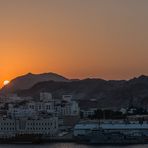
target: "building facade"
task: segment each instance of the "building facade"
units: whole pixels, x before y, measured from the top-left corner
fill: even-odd
[[[19,119],[1,118],[0,121],[0,137],[2,138],[9,137],[13,137],[17,134],[23,135],[24,134],[38,134],[42,135],[55,136],[57,134],[58,130],[58,118],[56,117],[50,117],[48,118],[41,118],[35,119],[23,118]]]

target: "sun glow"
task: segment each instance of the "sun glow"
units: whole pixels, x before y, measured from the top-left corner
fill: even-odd
[[[2,83],[5,85],[7,85],[11,82],[7,80],[6,80]]]

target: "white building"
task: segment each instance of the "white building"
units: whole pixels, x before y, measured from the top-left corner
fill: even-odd
[[[15,124],[15,120],[10,119],[6,118],[7,119],[0,118],[0,138],[11,137],[15,136],[16,129]]]
[[[11,103],[8,105],[8,109],[7,114],[8,118],[11,118],[11,121],[15,119],[15,132],[20,133],[41,134],[41,133],[50,135],[54,135],[57,131],[58,129],[58,125],[66,126],[66,130],[68,125],[68,127],[73,127],[76,122],[78,121],[79,117],[79,107],[77,102],[73,100],[71,95],[64,95],[61,100],[55,100],[53,99],[51,94],[49,93],[41,93],[40,96],[40,100],[36,101],[31,101],[25,102],[27,101],[22,102],[19,104]],[[7,131],[7,129],[4,130]]]
[[[77,102],[76,101],[72,101],[71,104],[71,115],[79,115],[79,106]]]
[[[81,110],[81,114],[82,113],[84,118],[85,118],[95,115],[95,114],[97,110],[97,108],[91,108],[89,109]]]
[[[55,102],[55,110],[57,115],[61,117],[62,116],[79,116],[79,107],[77,102],[75,101],[68,101],[62,100],[61,102],[60,100],[60,104],[58,100],[58,102]]]
[[[46,92],[42,93],[40,93],[40,100],[38,101],[32,101],[25,103],[21,106],[15,107],[11,104],[13,103],[9,104],[8,109],[8,114],[19,116],[19,115],[21,116],[25,115],[24,116],[28,114],[28,116],[32,114],[32,116],[34,112],[45,112],[53,114],[57,114],[56,115],[61,117],[62,116],[78,116],[79,114],[79,107],[77,102],[73,100],[72,99],[72,95],[64,95],[62,96],[62,100],[55,100],[53,99],[51,94]],[[17,104],[15,105],[17,106]]]
[[[58,131],[58,118],[56,117],[51,117],[47,118],[41,118],[35,119],[23,118],[19,119],[1,118],[0,121],[0,137],[4,138],[5,137],[13,137],[17,134],[39,134],[43,135],[54,136]]]
[[[126,114],[127,113],[127,109],[123,108],[121,108],[120,111],[122,114]]]
[[[37,115],[35,111],[28,109],[15,108],[11,108],[13,109],[9,109],[7,112],[7,115],[11,117],[12,118],[17,118],[30,117],[35,117]]]
[[[34,111],[44,111],[50,113],[54,113],[54,101],[49,101],[51,102],[31,102],[27,104],[27,108]]]
[[[72,100],[72,95],[63,95],[62,98],[62,100],[69,102],[73,101]]]
[[[52,101],[53,100],[52,95],[51,93],[43,92],[41,93],[40,94],[40,100],[46,102]]]

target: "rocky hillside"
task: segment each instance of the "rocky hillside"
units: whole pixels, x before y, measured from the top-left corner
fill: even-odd
[[[14,92],[15,91],[19,90],[28,89],[30,88],[37,83],[45,81],[54,81],[65,82],[69,81],[68,79],[64,77],[54,73],[50,73],[36,74],[28,73],[28,74],[21,76],[18,77],[12,80],[8,85],[3,87],[1,90],[1,92],[6,93]]]
[[[20,91],[18,91],[18,94],[22,96],[31,96],[35,97],[39,95],[40,92],[50,92],[54,95],[53,96],[58,98],[59,97],[64,94],[72,94],[75,99],[81,100],[85,100],[96,99],[98,104],[98,107],[103,108],[118,108],[125,107],[131,105],[137,106],[148,107],[148,77],[146,76],[139,76],[141,77],[130,79],[132,80],[126,81],[113,81],[115,80],[108,81],[100,79],[89,79],[81,80],[66,82],[59,82],[51,81],[41,82],[37,84],[35,84],[32,88]]]

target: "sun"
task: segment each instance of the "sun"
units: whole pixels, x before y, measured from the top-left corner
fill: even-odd
[[[5,87],[7,85],[11,82],[9,80],[5,80],[3,83]]]

